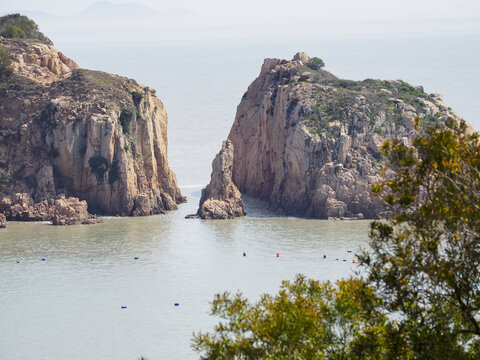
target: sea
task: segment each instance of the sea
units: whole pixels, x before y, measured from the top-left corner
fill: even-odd
[[[209,315],[210,303],[215,293],[240,292],[255,302],[262,293],[276,293],[283,280],[291,280],[300,273],[319,280],[333,281],[353,275],[359,270],[353,260],[361,249],[368,249],[369,221],[330,221],[283,217],[270,213],[263,202],[246,198],[247,217],[233,220],[209,221],[183,218],[196,211],[201,190],[209,181],[212,161],[227,136],[243,93],[259,73],[264,57],[291,59],[296,52],[304,51],[325,61],[327,70],[339,77],[352,80],[375,79],[402,79],[414,85],[423,85],[426,92],[441,93],[446,103],[476,128],[480,129],[479,105],[480,91],[480,36],[476,34],[445,34],[433,35],[346,37],[303,41],[285,40],[197,41],[173,43],[157,42],[56,44],[61,51],[84,68],[106,71],[136,79],[140,83],[156,89],[168,112],[169,163],[188,202],[165,215],[134,218],[103,217],[104,224],[85,226],[55,227],[45,223],[8,223],[8,227],[0,232],[0,359],[10,360],[43,359],[101,359],[134,360],[142,356],[147,359],[199,359],[191,347],[193,333],[212,330],[219,319]]]

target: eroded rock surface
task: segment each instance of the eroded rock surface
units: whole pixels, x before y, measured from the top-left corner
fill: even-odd
[[[17,75],[25,77],[37,82],[45,84],[60,80],[69,76],[75,70],[79,68],[77,64],[60,52],[52,45],[48,45],[40,43],[30,43],[22,41],[11,40],[0,37],[0,47],[9,54],[12,61],[12,65],[14,70]]]
[[[383,160],[380,148],[385,139],[398,139],[409,147],[416,132],[415,119],[419,118],[420,128],[444,121],[450,117],[458,121],[460,117],[446,105],[438,94],[426,94],[420,86],[412,86],[402,81],[384,81],[367,79],[363,81],[341,80],[325,70],[311,66],[310,59],[305,53],[299,53],[290,61],[278,59],[265,59],[259,76],[249,87],[237,109],[235,120],[228,137],[235,147],[233,166],[233,182],[243,194],[269,202],[270,209],[287,215],[318,218],[374,218],[382,215],[384,209],[381,201],[372,195],[371,186],[380,180],[379,173]]]
[[[203,219],[231,219],[245,215],[244,208],[244,204],[239,191],[232,181],[232,169],[234,154],[234,145],[228,140],[223,142],[222,148],[215,158],[212,163],[212,171],[210,183],[203,189],[197,214]]]
[[[0,214],[4,216],[6,220],[29,221],[50,221],[55,225],[65,225],[88,224],[100,223],[103,221],[94,215],[88,213],[86,201],[81,201],[77,198],[72,197],[66,198],[62,195],[58,196],[57,198],[35,202],[27,193],[17,193],[9,196],[5,196],[0,199]]]
[[[176,208],[177,204],[185,201],[178,187],[174,173],[169,167],[167,157],[167,113],[162,103],[156,96],[155,90],[123,77],[102,72],[81,69],[52,46],[2,38],[0,45],[9,55],[13,63],[14,72],[0,90],[0,190],[5,195],[20,193],[26,194],[37,204],[50,204],[60,194],[87,201],[91,213],[130,216],[160,214]],[[15,215],[15,218],[34,218],[43,205],[29,215]]]
[[[81,201],[77,198],[71,197],[67,199],[63,197],[60,198],[55,200],[55,205],[52,220],[51,220],[53,225],[66,225],[89,224],[101,223],[103,221],[94,215],[89,214],[87,208],[87,201]]]
[[[6,216],[2,213],[0,213],[0,229],[2,228],[6,228]]]

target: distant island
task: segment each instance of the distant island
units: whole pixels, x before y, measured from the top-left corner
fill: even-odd
[[[325,64],[322,59],[298,52],[291,61],[276,59],[265,59],[260,75],[252,82],[242,99],[228,137],[231,161],[220,168],[214,165],[211,184],[206,189],[213,194],[202,196],[198,215],[204,218],[231,218],[240,213],[244,204],[237,201],[240,193],[269,202],[270,210],[287,215],[311,218],[334,219],[358,219],[382,217],[385,211],[382,201],[372,195],[372,184],[379,183],[384,161],[381,151],[382,145],[386,139],[399,139],[407,146],[412,146],[412,140],[418,131],[437,124],[441,124],[450,118],[460,123],[461,117],[445,104],[439,94],[426,94],[422,86],[413,86],[401,80],[374,80],[354,81],[340,79],[322,68]],[[240,192],[228,191],[223,189],[235,187]],[[223,147],[214,164],[222,157]],[[227,168],[231,174],[225,177]]]
[[[185,201],[177,185],[175,174],[168,166],[167,151],[167,113],[155,90],[123,77],[102,72],[83,69],[56,49],[33,21],[24,16],[14,14],[0,18],[1,95],[0,102],[0,150],[1,154],[0,173],[0,211],[9,220],[53,220],[52,215],[62,207],[57,202],[75,198],[69,213],[72,218],[81,213],[83,218],[57,223],[89,223],[86,207],[90,213],[129,216],[139,216],[165,213]],[[78,199],[84,200],[81,205],[77,205]]]

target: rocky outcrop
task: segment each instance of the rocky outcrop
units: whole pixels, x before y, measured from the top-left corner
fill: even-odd
[[[55,225],[68,225],[101,223],[102,220],[88,213],[86,201],[81,201],[77,198],[72,197],[66,198],[62,194],[55,199],[44,200],[39,202],[34,202],[32,198],[26,193],[18,193],[9,196],[5,196],[0,199],[0,214],[7,220],[30,221],[50,221]]]
[[[414,87],[402,81],[386,81],[374,80],[356,81],[342,80],[315,65],[305,53],[299,53],[290,61],[275,59],[265,59],[259,76],[249,87],[237,109],[235,120],[228,137],[235,147],[233,166],[233,182],[243,194],[268,201],[271,210],[294,216],[320,218],[375,218],[385,211],[380,200],[372,196],[371,185],[381,180],[379,175],[383,161],[380,148],[385,139],[397,138],[409,147],[416,130],[415,123],[418,116],[420,128],[444,121],[449,117],[459,120],[459,116],[447,107],[438,94],[426,94],[421,87]]]
[[[80,67],[74,61],[68,58],[60,52],[52,45],[48,45],[40,43],[31,43],[20,41],[10,40],[0,37],[0,48],[10,54],[13,69],[16,74],[40,83],[45,84],[60,80],[69,76],[75,70]]]
[[[6,218],[4,214],[0,213],[0,229],[5,228],[6,228]]]
[[[160,214],[176,208],[178,204],[185,201],[178,188],[175,175],[168,165],[167,154],[167,113],[162,103],[156,96],[155,90],[123,77],[102,72],[81,69],[52,46],[18,40],[9,40],[1,38],[0,45],[9,55],[15,70],[1,90],[0,108],[0,190],[5,195],[23,193],[32,198],[35,203],[50,202],[61,194],[87,201],[91,213],[133,216]]]
[[[232,181],[232,169],[234,154],[234,146],[229,140],[223,142],[222,148],[215,158],[212,163],[212,171],[210,183],[202,190],[202,194],[197,215],[203,219],[232,219],[236,217],[240,217],[245,215],[243,202],[239,191]]]
[[[77,198],[72,197],[67,199],[63,197],[55,200],[55,208],[53,213],[52,222],[53,225],[68,225],[89,224],[102,223],[101,219],[99,219],[94,215],[89,214],[87,210],[87,201],[81,201]]]

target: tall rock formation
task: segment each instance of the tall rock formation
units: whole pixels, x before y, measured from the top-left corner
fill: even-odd
[[[82,69],[52,46],[18,39],[7,39],[0,37],[0,49],[9,55],[14,72],[0,85],[0,191],[4,195],[19,193],[26,194],[36,202],[56,198],[60,193],[87,201],[89,212],[127,216],[158,214],[176,208],[176,204],[186,201],[178,188],[175,175],[168,165],[167,154],[167,114],[162,102],[155,96],[155,90],[142,85],[133,80],[107,73]]]
[[[379,181],[380,168],[383,161],[380,148],[385,139],[398,138],[409,146],[415,133],[415,119],[419,117],[421,126],[428,126],[443,121],[449,117],[459,120],[459,116],[447,107],[438,94],[426,94],[420,86],[414,87],[402,81],[384,81],[368,79],[363,81],[342,80],[322,69],[323,62],[317,58],[310,59],[305,53],[299,53],[290,61],[266,58],[259,76],[249,87],[237,109],[235,120],[228,137],[235,147],[233,166],[233,182],[242,193],[269,202],[270,209],[293,216],[320,218],[374,218],[384,211],[382,203],[371,194],[371,185]]]
[[[232,181],[232,169],[234,154],[234,147],[231,141],[223,141],[222,149],[216,156],[212,163],[212,171],[210,183],[202,190],[202,194],[197,215],[203,219],[232,219],[236,217],[240,217],[245,215],[243,202],[239,191]]]

